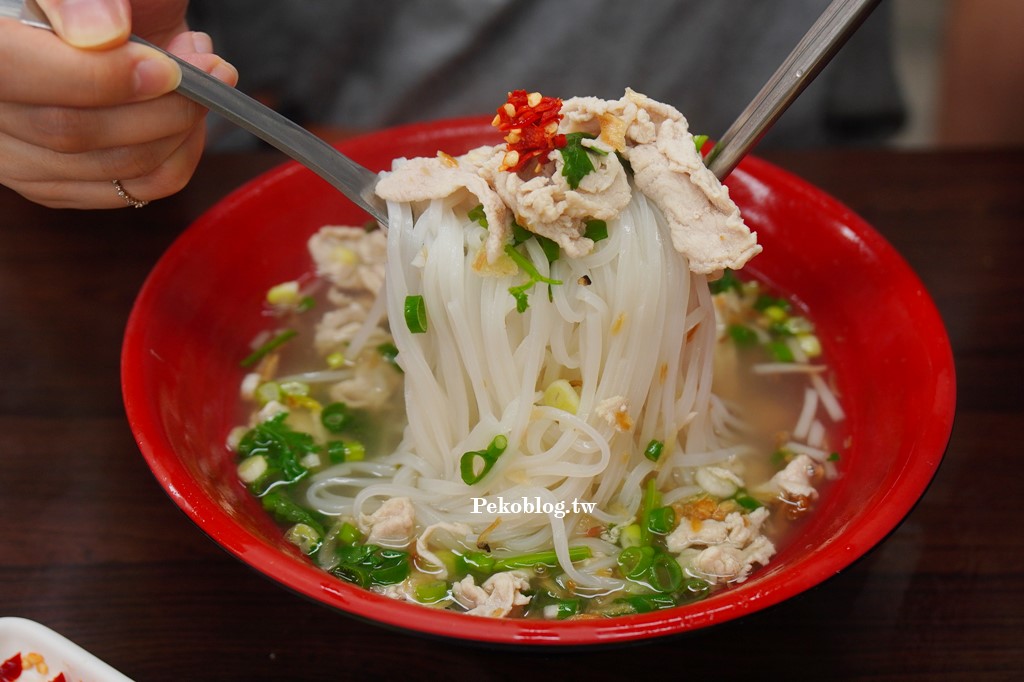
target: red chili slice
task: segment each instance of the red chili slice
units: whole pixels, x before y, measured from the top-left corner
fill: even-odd
[[[0,682],[13,682],[19,678],[23,672],[22,663],[22,658],[20,653],[16,653],[15,655],[0,664]]]
[[[507,102],[497,109],[497,114],[491,124],[506,134],[505,139],[507,152],[502,168],[511,172],[522,170],[530,161],[555,149],[565,146],[565,136],[557,133],[558,124],[562,118],[561,109],[563,101],[558,98],[544,97],[537,93],[528,93],[524,90],[516,90],[509,93]]]

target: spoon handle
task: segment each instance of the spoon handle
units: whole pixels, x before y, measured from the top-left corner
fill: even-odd
[[[880,2],[880,0],[833,0],[755,97],[709,152],[705,163],[720,180],[725,178],[815,77]]]
[[[316,173],[383,225],[387,225],[386,205],[373,192],[379,176],[341,153],[329,144],[290,120],[234,88],[225,84],[201,70],[137,36],[132,35],[130,39],[134,42],[145,45],[174,59],[180,67],[182,76],[177,92],[199,103],[273,146]],[[16,16],[23,24],[52,31],[52,26],[34,0],[2,1],[0,5],[0,16]]]

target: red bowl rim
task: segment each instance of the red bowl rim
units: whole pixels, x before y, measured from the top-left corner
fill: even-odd
[[[774,581],[769,589],[757,591],[756,599],[705,601],[661,611],[612,619],[553,622],[516,619],[477,618],[399,602],[341,582],[300,558],[287,555],[237,524],[220,506],[195,485],[192,476],[161,435],[163,428],[157,416],[145,408],[148,389],[140,372],[132,371],[149,351],[144,345],[145,312],[158,296],[161,279],[237,204],[296,173],[309,172],[293,161],[274,168],[229,194],[186,229],[155,266],[138,294],[126,328],[121,358],[122,392],[128,420],[140,450],[160,485],[194,523],[228,552],[271,579],[308,598],[361,619],[415,633],[494,644],[576,646],[631,642],[700,629],[770,607],[814,587],[852,564],[896,529],[926,490],[938,468],[949,439],[955,408],[955,379],[952,353],[945,328],[931,298],[903,258],[879,233],[843,204],[801,179],[759,158],[747,157],[734,173],[768,177],[835,215],[842,215],[847,227],[876,255],[917,285],[920,292],[920,314],[930,317],[925,323],[934,333],[928,347],[933,364],[951,377],[934,398],[933,418],[917,441],[920,450],[930,456],[911,459],[900,473],[901,487],[886,497],[884,513],[859,519],[844,537],[844,545],[835,551],[799,560],[790,580]],[[474,117],[408,125],[368,134],[338,146],[352,155],[394,136],[443,137],[453,130],[473,132],[488,124],[484,119]]]

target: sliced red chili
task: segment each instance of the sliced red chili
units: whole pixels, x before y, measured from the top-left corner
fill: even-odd
[[[501,168],[511,172],[517,172],[525,168],[530,161],[544,155],[555,149],[565,146],[566,141],[565,136],[557,132],[559,122],[563,119],[561,112],[562,100],[554,97],[544,97],[537,93],[528,93],[524,90],[516,90],[509,93],[506,103],[497,109],[497,114],[491,124],[506,134],[505,138],[507,154]]]
[[[0,682],[13,682],[19,679],[23,671],[22,664],[22,658],[20,653],[16,653],[15,655],[0,664]]]

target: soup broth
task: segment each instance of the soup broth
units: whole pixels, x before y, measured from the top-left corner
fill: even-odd
[[[839,449],[833,443],[842,414],[825,409],[819,389],[835,400],[820,345],[808,316],[754,280],[741,280],[730,272],[710,286],[717,315],[714,392],[741,426],[731,447],[695,460],[695,465],[673,476],[668,491],[657,488],[657,468],[636,485],[644,500],[631,523],[614,524],[540,499],[498,499],[479,504],[481,517],[496,519],[511,513],[574,516],[572,555],[582,563],[605,563],[598,571],[622,581],[618,586],[578,586],[561,570],[554,550],[517,555],[486,539],[486,529],[471,542],[465,537],[448,536],[424,558],[412,540],[390,548],[369,543],[361,518],[318,505],[313,485],[326,480],[336,494],[355,494],[367,477],[387,478],[391,473],[406,424],[402,366],[392,339],[382,332],[350,358],[316,348],[314,340],[332,303],[329,284],[311,275],[270,290],[265,312],[275,323],[272,330],[256,339],[243,389],[243,421],[228,441],[239,456],[239,478],[277,519],[286,537],[329,573],[369,589],[437,608],[469,611],[453,592],[455,584],[469,576],[483,584],[496,570],[524,577],[520,593],[528,598],[503,615],[550,619],[615,616],[697,601],[748,577],[745,571],[723,578],[694,567],[694,558],[715,545],[713,533],[701,539],[700,528],[735,537],[751,526],[751,513],[764,509],[757,534],[778,549],[827,491],[827,481],[838,477]],[[356,369],[377,379],[365,384],[381,395],[354,405],[337,400],[337,383],[354,380]],[[777,482],[795,463],[802,465],[813,492],[805,495]],[[276,459],[270,452],[283,443],[298,467],[271,463],[253,476],[254,458]],[[668,541],[683,523],[691,527],[695,540],[673,554]],[[427,525],[417,523],[412,537],[421,536]],[[290,337],[286,344],[274,345],[283,334]],[[446,566],[443,578],[432,561]],[[729,526],[730,514],[742,520]],[[281,297],[281,288],[295,292]]]

